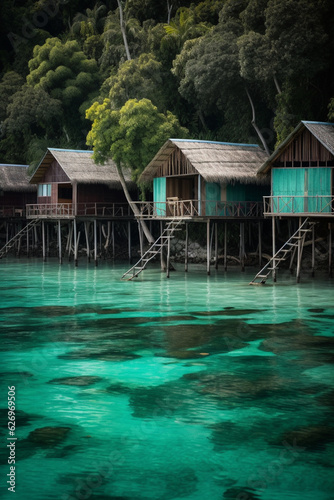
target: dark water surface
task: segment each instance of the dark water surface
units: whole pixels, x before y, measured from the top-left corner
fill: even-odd
[[[146,270],[136,282],[121,282],[120,277],[127,267],[101,263],[98,268],[82,263],[75,269],[73,264],[9,259],[0,262],[1,316],[0,371],[1,391],[0,395],[1,437],[0,497],[21,500],[77,499],[114,500],[184,499],[197,500],[252,499],[275,500],[334,500],[334,369],[334,282],[326,278],[306,279],[299,285],[287,274],[277,284],[260,287],[247,286],[254,273],[219,272],[207,277],[203,268],[191,268],[188,274],[178,271],[168,280],[157,269]],[[7,412],[8,386],[16,386],[15,494],[7,490],[9,478]]]

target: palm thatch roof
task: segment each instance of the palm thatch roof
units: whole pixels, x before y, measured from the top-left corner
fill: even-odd
[[[5,192],[9,191],[12,192],[34,192],[37,188],[29,183],[29,177],[27,172],[28,166],[26,165],[0,164],[0,190]]]
[[[334,156],[334,123],[324,122],[305,121],[301,121],[293,131],[289,135],[278,147],[259,169],[258,174],[267,173],[271,168],[276,159],[280,156],[285,149],[289,147],[292,142],[306,129]]]
[[[102,165],[97,165],[93,159],[93,151],[79,150],[70,150],[53,148],[49,148],[30,179],[31,183],[38,183],[42,182],[45,174],[52,163],[56,160],[68,178],[69,182],[81,184],[105,184],[114,189],[122,189],[117,170],[116,164],[111,160]],[[130,169],[123,167],[122,171],[129,188],[134,188],[136,184],[132,181]]]
[[[258,145],[250,144],[240,144],[220,142],[193,140],[169,139],[163,146],[144,170],[140,177],[139,181],[146,183],[152,181],[153,177],[158,177],[162,167],[168,164],[173,154],[176,150],[180,150],[182,161],[187,167],[187,173],[199,174],[208,182],[229,183],[238,181],[244,183],[263,183],[267,181],[262,178],[258,178],[256,174],[261,165],[267,160],[268,156]]]

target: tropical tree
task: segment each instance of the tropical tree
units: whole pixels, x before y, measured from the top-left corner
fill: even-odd
[[[122,171],[122,166],[130,167],[135,180],[138,180],[140,174],[166,140],[171,136],[185,137],[189,131],[181,127],[176,117],[169,112],[161,114],[149,99],[131,99],[119,110],[112,109],[110,99],[105,99],[101,105],[97,101],[87,110],[86,117],[92,121],[92,126],[87,138],[87,144],[94,149],[94,160],[98,163],[103,163],[111,157],[116,163],[120,180],[126,197],[135,215],[139,217],[140,213],[137,207],[133,202],[127,188]],[[155,242],[147,226],[143,224],[144,233],[150,243]]]

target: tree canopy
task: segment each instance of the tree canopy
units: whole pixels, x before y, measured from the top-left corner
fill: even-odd
[[[272,151],[302,119],[323,121],[334,120],[334,34],[333,30],[334,12],[331,0],[87,0],[19,1],[3,0],[0,5],[1,26],[0,77],[0,152],[3,162],[36,162],[41,149],[47,142],[48,146],[86,148],[86,135],[91,145],[102,142],[110,155],[131,166],[136,176],[155,154],[163,138],[188,133],[192,138],[226,141],[258,143]],[[98,139],[98,130],[104,135]]]

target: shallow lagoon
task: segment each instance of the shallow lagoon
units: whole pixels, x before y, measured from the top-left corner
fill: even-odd
[[[1,312],[1,394],[0,398],[1,440],[0,497],[13,498],[6,485],[8,466],[6,403],[8,386],[16,386],[16,496],[17,500],[116,499],[147,500],[151,499],[332,500],[334,488],[334,433],[333,416],[334,394],[334,307],[333,280],[318,276],[315,280],[305,277],[299,285],[287,274],[279,275],[279,282],[261,287],[247,286],[255,271],[215,271],[208,277],[203,267],[191,267],[186,275],[179,265],[169,280],[155,268],[148,269],[134,282],[121,282],[120,277],[127,267],[103,262],[97,267],[80,262],[78,268],[66,263],[8,259],[0,262]]]

